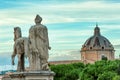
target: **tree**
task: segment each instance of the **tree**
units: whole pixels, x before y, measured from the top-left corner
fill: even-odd
[[[77,69],[74,69],[68,73],[65,74],[65,76],[64,80],[77,80],[79,78],[79,74],[81,70]]]
[[[54,65],[50,65],[51,70],[55,72],[56,74],[54,78],[54,80],[77,80],[79,77],[79,80],[119,80],[120,72],[120,60],[112,60],[114,61],[106,60],[100,60],[102,61],[98,61],[93,64],[86,64],[86,65],[82,63],[76,63],[68,64]]]
[[[113,77],[113,79],[111,80],[120,80],[120,76],[116,75],[118,76]]]
[[[54,80],[74,80],[79,78],[79,74],[82,70],[84,68],[84,64],[82,63],[74,63],[70,64],[66,64],[54,65],[50,65],[51,70],[55,72],[56,74],[54,78]]]
[[[112,80],[114,76],[118,75],[114,72],[109,72],[111,71],[107,72],[103,72],[105,73],[99,75],[97,80]]]

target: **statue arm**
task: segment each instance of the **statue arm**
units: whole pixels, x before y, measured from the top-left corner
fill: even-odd
[[[50,49],[52,48],[49,46],[49,41],[48,32],[47,27],[45,32],[46,34],[46,42],[49,50]]]

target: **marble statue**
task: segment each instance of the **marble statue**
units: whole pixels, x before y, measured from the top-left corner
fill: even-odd
[[[20,72],[25,70],[24,63],[24,57],[26,54],[27,56],[29,52],[28,48],[29,50],[28,46],[29,42],[28,38],[24,37],[22,37],[21,30],[19,27],[15,27],[14,30],[14,39],[15,43],[14,44],[14,48],[12,56],[12,65],[14,65],[14,59],[17,54],[18,58],[18,62],[17,71]]]
[[[3,76],[2,80],[53,80],[54,78],[55,73],[52,71],[50,69],[48,65],[48,60],[49,56],[48,54],[48,50],[52,49],[51,48],[49,45],[48,31],[47,27],[41,24],[42,18],[38,15],[36,15],[35,21],[35,25],[31,26],[31,28],[29,30],[29,36],[27,37],[22,37],[21,29],[19,27],[15,27],[14,30],[14,42],[13,53],[11,57],[12,57],[12,65],[16,64],[14,62],[14,61],[16,54],[18,57],[18,59],[17,72],[9,73],[11,74],[7,73],[9,74],[6,73],[4,77]],[[27,57],[29,62],[29,67],[25,68],[25,60],[24,62],[25,57]]]
[[[48,48],[50,51],[51,47],[49,45],[48,31],[46,26],[45,26],[41,24],[42,19],[38,14],[35,19],[35,23],[36,23],[33,27],[32,25],[29,31],[29,35],[28,39],[27,37],[22,37],[21,30],[19,27],[15,27],[14,30],[14,42],[15,40],[14,46],[14,50],[12,56],[12,63],[14,66],[14,59],[17,54],[18,56],[18,64],[17,71],[24,71],[25,67],[24,66],[24,56],[27,56],[28,57],[29,65],[29,70],[50,70],[48,64],[48,56],[49,58],[48,52]]]
[[[32,25],[29,31],[29,35],[30,43],[29,45],[30,49],[29,57],[30,65],[30,69],[33,70],[49,70],[48,63],[48,56],[49,58],[48,53],[48,49],[51,49],[51,47],[49,47],[49,46],[48,31],[46,26],[45,26],[41,24],[42,19],[38,14],[35,19],[35,23],[36,23],[33,27]]]

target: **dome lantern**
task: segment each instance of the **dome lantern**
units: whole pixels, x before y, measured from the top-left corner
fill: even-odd
[[[96,22],[96,26],[94,30],[94,35],[100,35],[100,28],[99,28],[97,23]]]

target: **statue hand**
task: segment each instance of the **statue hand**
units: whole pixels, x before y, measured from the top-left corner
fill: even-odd
[[[33,48],[35,49],[31,50],[36,53],[38,53],[38,49]]]
[[[48,49],[51,50],[51,47],[49,45]]]
[[[46,42],[45,38],[44,40],[43,38],[43,42]]]

